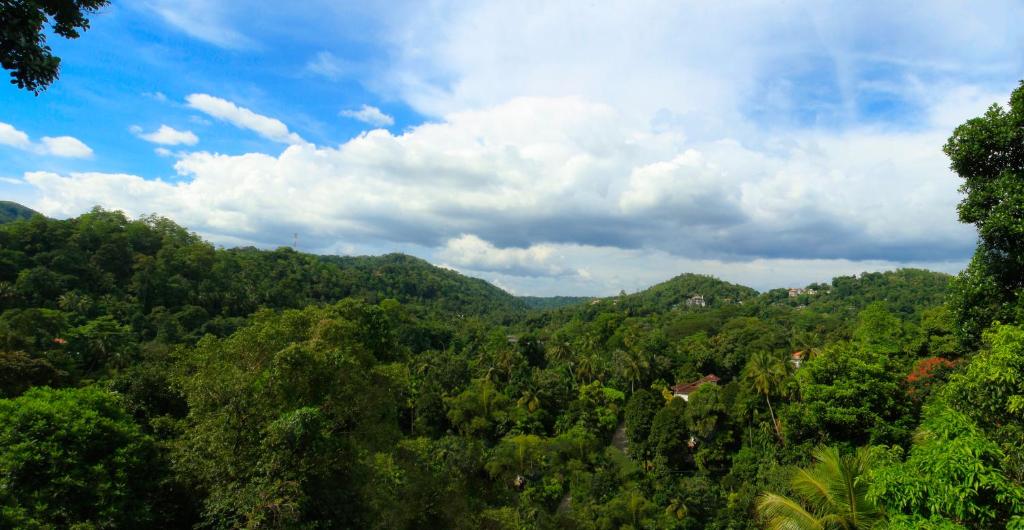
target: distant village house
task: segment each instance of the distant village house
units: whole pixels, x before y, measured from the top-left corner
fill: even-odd
[[[692,307],[706,307],[706,302],[704,298],[701,294],[695,294],[686,300],[686,305]]]
[[[790,362],[795,369],[799,369],[806,357],[805,352],[801,351],[796,351],[791,354]]]
[[[701,386],[706,383],[716,383],[721,379],[713,374],[710,374],[702,377],[696,381],[690,383],[680,384],[671,387],[673,397],[677,397],[681,398],[685,401],[688,401],[689,395],[696,391]]]
[[[788,288],[788,296],[791,298],[795,298],[799,296],[804,294],[812,296],[817,294],[817,290],[810,288]]]

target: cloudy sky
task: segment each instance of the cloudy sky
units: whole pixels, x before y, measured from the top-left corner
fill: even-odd
[[[974,248],[974,231],[956,222],[957,186],[940,148],[955,125],[1006,98],[1024,74],[1024,6],[1018,2],[782,2],[464,2],[364,2],[249,0],[114,0],[79,41],[51,41],[64,63],[60,81],[41,96],[0,86],[0,198],[16,200],[54,217],[76,216],[94,206],[167,216],[221,245],[253,244],[269,248],[297,243],[302,251],[341,254],[410,253],[492,282],[517,294],[601,295],[639,289],[683,272],[702,272],[762,289],[826,280],[835,275],[913,266],[956,272]]]

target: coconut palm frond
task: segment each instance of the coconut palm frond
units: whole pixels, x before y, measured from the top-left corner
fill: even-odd
[[[818,514],[827,513],[837,504],[834,491],[835,485],[831,483],[829,475],[822,474],[813,469],[796,469],[791,480],[790,485],[796,494],[812,512]]]
[[[867,485],[863,479],[875,461],[875,454],[867,449],[860,449],[855,454],[843,455],[835,447],[819,447],[812,452],[814,462],[810,467],[794,470],[789,483],[796,497],[792,498],[767,492],[758,499],[757,509],[762,518],[768,522],[768,528],[778,529],[833,528],[850,530],[874,528],[885,516],[877,505],[867,498]]]
[[[764,493],[757,498],[756,509],[765,522],[767,530],[821,530],[825,528],[815,516],[807,511],[796,501],[787,497],[772,493]]]

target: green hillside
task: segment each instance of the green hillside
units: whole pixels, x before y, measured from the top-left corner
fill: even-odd
[[[762,304],[779,304],[812,309],[816,311],[852,316],[872,303],[881,302],[891,311],[909,315],[919,308],[940,305],[945,301],[952,276],[944,273],[919,269],[904,268],[893,271],[863,273],[855,276],[842,276],[834,278],[830,284],[812,284],[795,296],[791,296],[787,288],[774,289],[763,294],[758,301]]]
[[[9,201],[0,201],[0,224],[21,220],[28,219],[36,215],[42,215],[37,212],[29,208],[15,202]]]
[[[316,256],[288,249],[262,250],[253,248],[219,249],[165,218],[151,217],[130,221],[122,213],[96,210],[76,218],[60,221],[37,216],[28,222],[0,226],[0,284],[7,295],[0,299],[0,310],[27,312],[40,325],[42,312],[80,308],[93,318],[104,314],[130,325],[136,340],[194,340],[205,333],[226,334],[244,322],[247,316],[263,308],[282,309],[334,302],[347,297],[359,297],[373,304],[389,297],[399,302],[452,317],[479,316],[501,320],[522,307],[513,296],[487,282],[432,265],[421,259],[398,254],[375,257]]]
[[[645,311],[663,312],[669,310],[711,308],[751,300],[759,294],[753,288],[727,282],[708,275],[685,273],[626,297],[627,305],[643,307]],[[703,306],[698,301],[694,297],[703,298]]]
[[[523,307],[514,296],[484,280],[466,276],[450,269],[435,266],[422,259],[403,254],[395,253],[381,256],[318,256],[319,260],[338,271],[345,279],[347,284],[344,290],[346,296],[360,296],[369,300],[392,298],[405,302],[413,302],[433,306],[446,311],[466,315],[497,314],[519,310]]]

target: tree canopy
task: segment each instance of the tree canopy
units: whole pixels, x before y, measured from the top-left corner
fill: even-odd
[[[1008,109],[994,103],[984,115],[969,120],[955,129],[944,148],[951,161],[951,167],[962,180],[961,191],[964,196],[957,209],[961,222],[973,224],[977,229],[979,240],[974,256],[967,268],[957,277],[951,303],[962,339],[976,346],[984,330],[994,321],[1008,322],[1024,320],[1024,81],[1010,96]]]
[[[0,66],[9,71],[12,84],[38,94],[51,85],[59,76],[61,59],[53,54],[51,47],[47,44],[46,25],[55,35],[68,39],[77,39],[90,25],[89,17],[108,4],[110,0],[6,0],[0,4]]]

